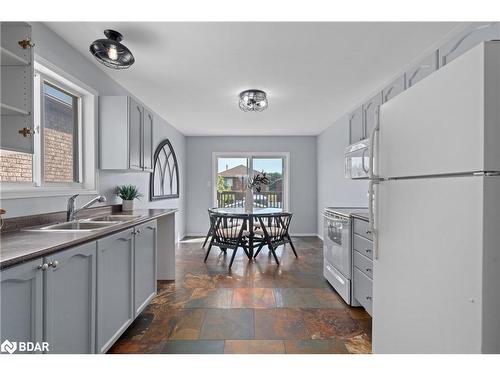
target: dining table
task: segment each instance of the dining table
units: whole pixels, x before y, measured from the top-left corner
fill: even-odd
[[[253,225],[248,225],[247,229],[249,233],[248,240],[249,253],[253,258],[254,242],[254,226],[253,224],[255,219],[260,217],[261,218],[277,216],[286,212],[281,208],[276,208],[264,207],[266,208],[255,207],[248,209],[241,207],[224,207],[222,208],[213,208],[209,210],[212,212],[221,215],[226,215],[232,217],[237,217],[246,219],[246,223],[250,223]]]

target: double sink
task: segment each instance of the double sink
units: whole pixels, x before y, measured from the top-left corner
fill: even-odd
[[[141,217],[141,215],[107,215],[85,219],[42,226],[23,229],[24,231],[51,232],[91,232],[100,230],[124,223],[133,221]]]

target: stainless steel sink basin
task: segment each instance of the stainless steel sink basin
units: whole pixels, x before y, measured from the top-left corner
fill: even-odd
[[[24,229],[24,231],[61,232],[89,232],[96,231],[135,220],[141,217],[141,215],[127,215],[125,214],[121,215],[108,215],[86,219],[60,223],[36,227]]]
[[[83,221],[90,222],[126,222],[134,220],[140,217],[139,215],[107,215],[105,216],[97,217],[86,219]]]
[[[71,222],[66,222],[44,226],[35,228],[29,228],[24,230],[28,231],[32,231],[55,232],[87,232],[101,230],[120,223],[121,222],[101,222],[79,221],[73,221]]]

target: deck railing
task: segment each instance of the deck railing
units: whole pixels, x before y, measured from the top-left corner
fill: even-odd
[[[253,198],[255,207],[270,208],[283,208],[283,192],[262,192],[260,193],[254,193]],[[217,192],[217,201],[218,207],[245,207],[245,192],[223,191],[225,192]]]

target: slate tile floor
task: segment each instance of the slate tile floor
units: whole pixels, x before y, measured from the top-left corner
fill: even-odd
[[[254,262],[249,262],[240,249],[231,272],[228,268],[229,258],[214,247],[207,262],[203,262],[205,250],[200,248],[204,238],[188,238],[179,243],[176,252],[176,282],[158,282],[158,295],[108,352],[110,353],[182,353],[209,354],[235,353],[262,354],[266,353],[283,354],[371,353],[371,317],[361,308],[352,308],[346,305],[324,279],[322,275],[323,257],[321,240],[314,237],[293,238],[299,256],[297,260],[288,246],[280,247],[277,252],[282,261],[278,268],[265,248]]]

